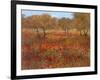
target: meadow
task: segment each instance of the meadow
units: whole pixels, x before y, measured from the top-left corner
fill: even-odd
[[[43,33],[41,32],[40,31],[38,35],[35,31],[34,31],[22,28],[22,43],[20,44],[22,44],[21,48],[22,46],[21,53],[22,56],[21,60],[22,70],[25,69],[38,69],[55,68],[63,68],[80,67],[85,67],[90,66],[90,37],[89,35],[85,36],[87,35],[80,35],[78,31],[72,32],[67,32],[65,36],[65,33],[63,31],[57,30],[51,31],[47,31],[45,37],[43,37]]]

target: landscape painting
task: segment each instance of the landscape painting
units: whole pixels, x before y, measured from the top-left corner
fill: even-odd
[[[38,10],[34,10],[22,9],[21,12],[21,68],[22,70],[37,69],[42,69],[61,68],[66,68],[85,67],[89,67],[90,65],[90,34],[90,13],[86,12],[79,12],[61,11],[54,11]]]

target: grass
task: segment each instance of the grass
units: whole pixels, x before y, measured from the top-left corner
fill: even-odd
[[[37,37],[37,34],[34,32],[29,32],[26,31],[22,32],[22,62],[21,66],[22,64],[22,69],[37,69],[52,68],[56,68],[79,67],[90,66],[90,40],[89,36],[79,36],[81,35],[74,33],[76,34],[72,33],[74,34],[71,33],[66,35],[62,32],[51,32],[46,34],[46,38],[42,38],[43,34],[42,33],[40,37]]]

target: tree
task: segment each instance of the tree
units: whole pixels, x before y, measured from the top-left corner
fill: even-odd
[[[36,30],[38,38],[40,37],[39,29],[41,25],[40,24],[40,18],[39,20],[40,16],[36,15],[35,15],[31,17],[31,22],[33,30]]]
[[[22,28],[32,28],[32,22],[31,17],[26,17],[22,19]]]
[[[74,27],[78,29],[77,30],[81,31],[80,32],[80,35],[87,35],[89,33],[90,25],[90,14],[88,13],[75,13],[74,16],[75,16],[74,21]]]
[[[64,30],[65,34],[66,35],[70,28],[71,20],[70,19],[62,18],[60,19],[59,20],[59,26]]]
[[[40,18],[39,22],[41,26],[40,27],[42,28],[44,35],[44,39],[46,36],[46,30],[49,28],[53,28],[52,23],[53,25],[53,19],[50,15],[46,14],[44,14],[40,16]]]
[[[31,28],[36,31],[37,31],[37,33],[38,35],[41,29],[43,32],[43,36],[45,39],[46,35],[46,31],[47,29],[51,29],[55,27],[57,24],[57,19],[53,17],[49,16],[51,15],[45,14],[41,14],[43,15],[35,15],[28,17],[23,18],[22,22],[22,26],[26,28]]]

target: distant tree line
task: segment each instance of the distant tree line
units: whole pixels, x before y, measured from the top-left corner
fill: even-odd
[[[69,31],[70,30],[75,29],[79,31],[81,36],[85,35],[86,36],[87,36],[90,30],[90,14],[88,13],[74,13],[74,18],[72,19],[66,18],[64,17],[60,18],[52,17],[51,15],[47,14],[38,15],[34,15],[27,17],[26,18],[24,14],[22,14],[22,28],[31,28],[37,32],[38,35],[40,32],[39,30],[41,29],[43,32],[44,39],[46,35],[46,30],[55,29],[59,28],[63,30],[65,34],[66,35]]]

